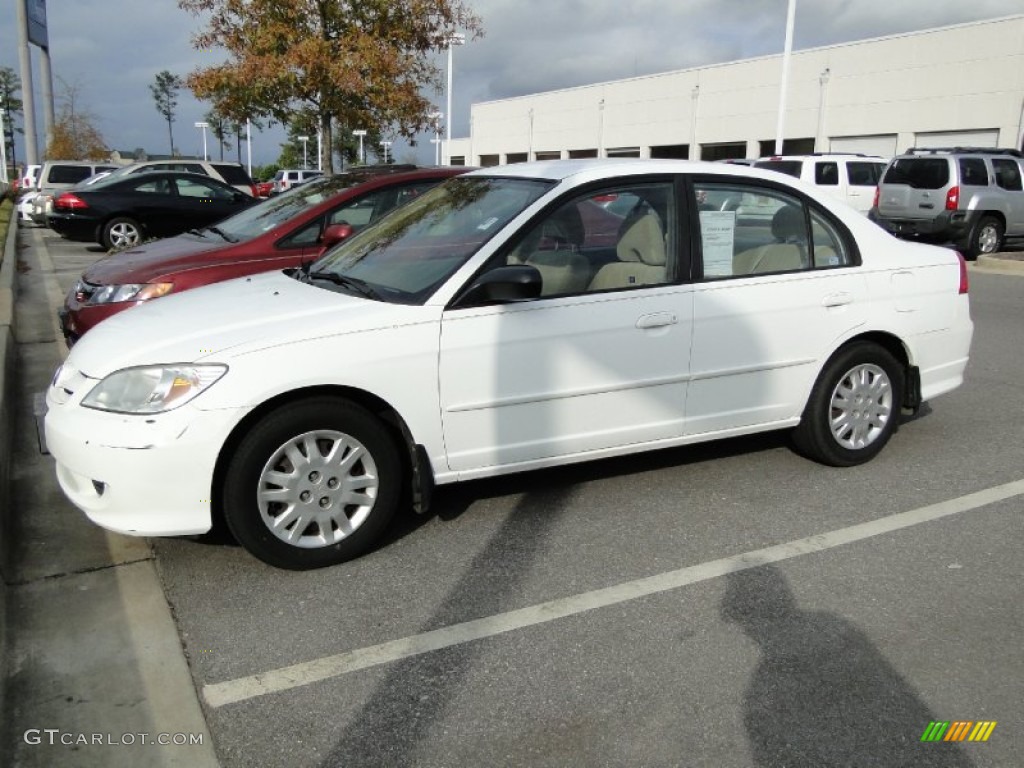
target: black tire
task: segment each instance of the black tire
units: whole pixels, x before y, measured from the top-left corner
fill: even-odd
[[[812,390],[799,424],[792,433],[798,452],[829,466],[852,466],[870,461],[882,450],[896,429],[900,418],[904,384],[904,367],[885,349],[871,342],[858,341],[838,350],[823,368]]]
[[[107,222],[102,229],[101,238],[101,244],[108,250],[122,250],[139,244],[142,240],[142,231],[140,226],[135,220],[128,217],[115,217]]]
[[[1002,224],[997,218],[990,216],[983,216],[977,221],[970,234],[966,250],[966,255],[969,260],[976,260],[979,255],[989,255],[1001,251],[1004,235],[1004,229]]]
[[[402,463],[395,439],[384,424],[361,406],[339,398],[319,397],[287,404],[263,417],[241,441],[228,464],[222,490],[224,516],[231,533],[252,555],[273,566],[291,570],[307,570],[340,563],[363,553],[383,533],[393,517],[402,494]],[[324,451],[339,449],[339,466],[332,467]],[[364,484],[364,493],[346,489],[350,483]],[[326,525],[310,518],[329,518]],[[275,519],[279,524],[275,533],[270,526]],[[295,461],[305,462],[301,472]],[[285,453],[288,447],[299,453]]]

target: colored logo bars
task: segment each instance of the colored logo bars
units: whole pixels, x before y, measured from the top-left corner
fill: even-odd
[[[998,723],[995,721],[933,721],[928,724],[919,741],[926,742],[936,742],[940,741],[953,742],[960,742],[964,741],[981,742],[987,741]]]

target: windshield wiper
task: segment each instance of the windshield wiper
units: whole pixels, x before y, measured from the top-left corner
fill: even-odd
[[[309,278],[314,279],[327,280],[337,285],[355,290],[358,293],[368,298],[379,301],[383,300],[379,293],[362,280],[344,275],[340,275],[334,272],[320,271],[312,271],[307,273]]]
[[[215,226],[211,226],[206,229],[218,235],[228,242],[234,243],[238,242],[238,239],[230,236],[217,227]]]
[[[187,231],[188,234],[190,234],[205,238],[206,236],[202,230],[194,228]]]

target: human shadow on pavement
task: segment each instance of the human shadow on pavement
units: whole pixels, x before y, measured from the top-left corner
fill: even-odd
[[[831,613],[800,610],[781,572],[770,565],[729,574],[721,609],[723,619],[737,624],[758,645],[761,655],[745,695],[743,717],[755,766],[763,768],[811,768],[889,766],[904,768],[968,768],[972,764],[961,747],[952,743],[924,743],[919,740],[929,723],[937,718],[912,688],[855,625]]]

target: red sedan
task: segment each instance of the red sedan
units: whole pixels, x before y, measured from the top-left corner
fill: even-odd
[[[295,267],[318,256],[329,244],[371,223],[389,211],[448,178],[471,169],[463,167],[419,169],[387,166],[320,178],[268,199],[212,226],[110,255],[91,265],[68,294],[59,313],[63,332],[70,345],[105,318],[143,302],[203,285],[260,272]]]

